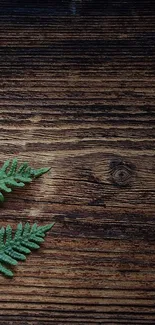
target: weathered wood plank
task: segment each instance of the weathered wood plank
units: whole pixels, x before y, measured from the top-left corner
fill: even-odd
[[[154,67],[155,50],[153,33],[155,22],[149,0],[136,3],[132,1],[116,2],[82,1],[60,1],[34,5],[28,1],[21,4],[7,1],[0,1],[1,7],[0,17],[0,162],[19,155],[19,161],[27,160],[32,166],[52,166],[51,172],[22,189],[17,189],[12,193],[6,195],[7,200],[1,207],[1,225],[5,226],[8,222],[15,228],[19,221],[28,221],[43,224],[55,220],[56,224],[39,251],[30,255],[25,263],[20,263],[16,269],[14,279],[7,279],[1,276],[0,287],[0,324],[13,324],[38,325],[51,324],[55,325],[84,324],[129,324],[155,324],[155,318],[155,220],[154,216],[155,196],[155,175],[154,171],[155,127],[154,90],[155,86]]]

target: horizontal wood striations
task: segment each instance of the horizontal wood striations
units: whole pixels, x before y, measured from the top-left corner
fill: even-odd
[[[27,160],[33,167],[52,166],[51,171],[23,189],[17,189],[11,194],[7,194],[7,200],[1,208],[1,224],[5,225],[9,222],[15,228],[19,220],[33,222],[37,220],[41,224],[55,220],[56,224],[39,251],[28,257],[26,263],[19,263],[14,280],[1,277],[0,288],[0,324],[18,324],[57,324],[61,325],[78,324],[116,324],[155,324],[154,302],[155,298],[155,225],[154,212],[155,192],[154,188],[155,176],[154,151],[155,147],[154,72],[154,17],[139,17],[136,13],[135,5],[128,1],[130,10],[127,15],[118,2],[118,12],[112,3],[103,13],[104,17],[76,16],[51,17],[41,6],[37,12],[24,7],[21,15],[2,15],[0,23],[0,148],[0,161],[18,156],[21,162]],[[90,15],[93,2],[86,1],[78,7],[79,13],[87,7]],[[143,14],[148,15],[147,4],[143,0]],[[3,13],[10,8],[6,1]],[[101,4],[97,3],[96,7],[99,13]],[[141,13],[140,3],[137,11]],[[30,14],[23,17],[24,12]]]

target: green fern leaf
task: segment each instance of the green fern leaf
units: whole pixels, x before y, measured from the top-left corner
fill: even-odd
[[[44,168],[36,169],[36,170],[30,167],[29,167],[27,162],[22,163],[18,169],[18,162],[17,158],[14,158],[11,163],[8,159],[3,165],[0,170],[0,202],[4,202],[4,196],[1,192],[8,192],[8,193],[12,191],[12,187],[22,187],[27,183],[31,182],[33,179],[38,177],[42,175],[50,170],[50,168]]]
[[[48,231],[53,227],[54,223],[43,226],[37,226],[36,222],[32,226],[28,223],[27,222],[23,228],[22,222],[18,224],[14,237],[12,234],[12,229],[10,225],[6,226],[6,230],[3,226],[0,230],[0,272],[7,276],[12,277],[14,275],[12,271],[9,267],[11,265],[17,265],[19,259],[25,262],[26,258],[25,254],[29,254],[31,251],[31,249],[37,249],[39,248],[41,243],[44,242],[44,238],[47,231]]]

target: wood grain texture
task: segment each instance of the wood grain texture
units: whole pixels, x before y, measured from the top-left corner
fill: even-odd
[[[14,1],[0,1],[1,7],[0,18],[0,162],[18,156],[20,162],[27,161],[34,167],[51,166],[50,172],[25,187],[7,195],[6,200],[1,207],[1,225],[11,224],[15,229],[18,221],[38,221],[41,225],[55,220],[56,224],[39,251],[30,255],[24,263],[19,263],[13,279],[7,279],[1,276],[0,287],[0,324],[45,325],[82,325],[155,324],[155,177],[155,79],[154,72],[155,50],[155,20],[150,1],[143,1],[139,4],[132,1],[105,1],[103,6],[102,1],[57,1],[56,5],[48,1],[31,3]]]

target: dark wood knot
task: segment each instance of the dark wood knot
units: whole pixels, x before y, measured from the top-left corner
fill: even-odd
[[[124,162],[121,160],[115,160],[117,161],[112,161],[110,164],[110,172],[112,180],[114,183],[120,186],[125,186],[130,184],[131,182],[134,170],[134,166],[131,164]]]

